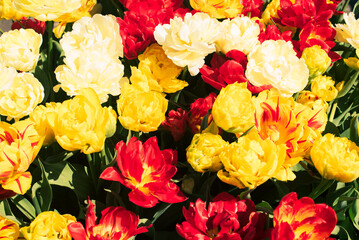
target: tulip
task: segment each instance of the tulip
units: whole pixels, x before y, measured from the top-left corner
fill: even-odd
[[[133,212],[129,211],[122,207],[109,207],[103,210],[101,213],[102,216],[98,224],[97,219],[95,212],[95,206],[90,200],[86,215],[86,230],[80,222],[73,222],[68,225],[68,229],[71,235],[74,240],[126,240],[138,234],[149,231],[146,229],[153,225],[143,227],[136,228],[139,222],[139,217],[135,214]]]
[[[195,134],[190,145],[186,150],[187,161],[190,163],[194,170],[198,172],[202,172],[211,171],[216,172],[222,168],[223,166],[220,160],[219,156],[222,151],[227,147],[228,143],[222,139],[221,135],[217,135],[210,133],[204,133],[200,134]]]
[[[46,211],[41,213],[31,222],[30,226],[22,227],[20,230],[22,236],[27,240],[37,240],[41,239],[54,240],[72,240],[71,236],[67,227],[71,222],[75,222],[76,218],[71,215],[67,214],[61,215],[59,213],[52,211]]]
[[[252,101],[252,96],[251,92],[247,88],[247,83],[233,83],[223,88],[213,104],[212,113],[214,122],[223,129],[228,132],[237,133],[244,132],[254,125],[254,104]]]
[[[19,229],[20,229],[17,223],[11,220],[4,218],[0,216],[0,239],[9,240],[17,240],[19,235]]]
[[[81,150],[83,153],[87,154],[102,151],[106,137],[112,136],[116,127],[116,113],[111,107],[107,108],[101,106],[99,98],[93,89],[88,88],[80,90],[80,94],[69,100],[65,101],[55,108],[55,110],[47,113],[48,122],[53,130],[55,138],[62,148],[69,151]]]
[[[133,136],[127,145],[122,141],[116,145],[117,159],[117,164],[119,169],[112,167],[106,168],[99,178],[112,181],[118,181],[132,190],[129,194],[129,200],[139,206],[148,208],[156,205],[160,201],[171,203],[175,203],[185,201],[186,197],[180,192],[179,188],[171,179],[175,174],[178,169],[174,166],[177,161],[177,152],[169,149],[160,151],[155,137],[150,138],[143,144],[134,137]]]
[[[273,211],[273,222],[274,228],[271,235],[271,240],[323,240],[328,239],[331,233],[336,225],[337,219],[336,213],[332,208],[325,204],[315,204],[313,200],[307,196],[297,200],[297,194],[293,192],[283,197],[277,208]]]
[[[359,176],[358,167],[359,169],[359,147],[353,142],[344,137],[340,138],[328,133],[323,136],[322,138],[318,138],[314,143],[310,153],[311,160],[315,167],[322,176],[327,179],[334,179],[338,181],[345,182],[351,182],[357,179]]]
[[[0,183],[3,189],[12,191],[18,194],[25,194],[30,187],[32,178],[31,173],[27,171],[30,165],[34,160],[42,145],[42,141],[35,129],[32,122],[26,120],[20,121],[12,125],[4,122],[0,122]]]
[[[183,206],[183,214],[186,221],[176,225],[177,233],[187,240],[195,239],[210,240],[263,240],[266,235],[264,228],[267,217],[265,213],[256,212],[254,203],[248,199],[241,200],[225,192],[219,194],[208,204],[208,208],[206,210],[206,204],[199,198],[195,203],[191,202],[188,210]]]

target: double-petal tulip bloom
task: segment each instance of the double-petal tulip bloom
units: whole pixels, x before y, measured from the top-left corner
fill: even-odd
[[[213,104],[212,113],[214,122],[223,129],[228,132],[237,133],[243,133],[254,125],[254,104],[252,100],[252,96],[251,92],[247,88],[247,83],[238,83],[237,82],[228,85],[224,88],[223,88]]]
[[[35,158],[42,145],[42,141],[33,126],[32,122],[24,120],[26,121],[20,121],[12,125],[4,122],[0,122],[0,183],[3,189],[12,191],[18,194],[24,194],[30,187],[32,178],[31,173],[27,171],[30,165]]]
[[[328,239],[331,233],[336,225],[337,219],[335,211],[326,204],[315,204],[313,200],[307,196],[297,200],[297,194],[293,192],[283,197],[278,207],[273,211],[273,221],[274,229],[272,232],[271,240],[323,240]]]
[[[18,30],[17,29],[6,32],[0,36],[0,57],[1,61],[5,63],[5,65],[9,67],[13,67],[20,71],[30,71],[34,70],[37,64],[39,56],[40,47],[42,43],[42,35],[37,33],[34,29],[22,29]]]
[[[317,139],[314,143],[310,153],[311,160],[315,167],[322,176],[323,178],[330,179],[334,179],[338,181],[345,182],[351,182],[357,179],[359,176],[358,167],[359,169],[359,147],[353,142],[344,137],[337,137],[332,134],[327,133],[322,137]]]
[[[228,144],[229,143],[223,140],[221,136],[217,134],[207,133],[203,133],[201,134],[195,134],[193,138],[191,143],[186,150],[186,154],[187,160],[195,171],[200,172],[212,171],[215,172],[219,171],[223,166],[221,162],[219,157],[220,153],[224,151]]]
[[[62,148],[69,151],[82,150],[80,151],[86,154],[102,151],[106,137],[110,137],[115,133],[116,127],[116,114],[112,107],[102,107],[98,96],[92,88],[81,89],[79,95],[75,96],[73,99],[67,100],[55,107],[55,110],[47,112],[47,121],[50,125],[54,133],[55,138]]]
[[[184,238],[190,240],[194,239],[209,240],[260,240],[264,239],[266,234],[264,228],[266,221],[266,214],[257,212],[254,204],[251,200],[247,199],[240,200],[225,192],[223,192],[215,197],[208,205],[206,210],[206,203],[199,199],[194,203],[190,203],[188,210],[183,207],[183,214],[186,220],[182,223],[176,225],[177,232]]]
[[[254,101],[256,106],[255,117],[255,127],[252,131],[257,131],[262,139],[269,139],[278,145],[281,144],[285,144],[286,146],[287,157],[281,169],[275,177],[277,179],[282,181],[293,180],[295,177],[294,173],[290,169],[290,168],[305,158],[309,157],[309,152],[315,139],[319,137],[321,132],[324,130],[327,120],[327,116],[323,108],[314,110],[304,105],[297,103],[291,98],[282,97],[272,91],[265,91],[260,93]]]
[[[59,213],[52,211],[46,211],[41,213],[31,222],[30,226],[22,227],[20,230],[23,239],[30,240],[38,240],[42,239],[51,240],[70,240],[72,239],[69,231],[67,227],[71,222],[75,222],[76,218],[69,214],[60,215]]]
[[[80,222],[75,222],[68,225],[69,232],[74,240],[126,240],[140,233],[147,232],[147,228],[152,227],[150,226],[137,228],[139,220],[138,216],[132,212],[127,210],[122,207],[109,207],[105,209],[101,212],[102,216],[98,224],[96,223],[97,219],[95,212],[95,207],[93,203],[89,200],[89,206],[87,210],[86,217],[86,230]]]
[[[149,91],[141,89],[142,86],[139,87],[134,84],[129,84],[125,83],[122,88],[122,92],[117,102],[117,109],[119,117],[119,121],[124,128],[134,131],[140,131],[147,132],[156,131],[160,125],[165,119],[165,114],[167,110],[168,102],[164,95],[164,94],[154,91]]]
[[[19,235],[19,227],[17,223],[11,220],[4,218],[0,216],[0,239],[9,240],[17,240]]]
[[[139,206],[148,208],[156,205],[160,201],[171,203],[175,203],[185,201],[186,197],[180,192],[179,188],[171,179],[175,174],[177,170],[175,166],[177,159],[177,152],[169,149],[161,151],[158,146],[156,137],[150,138],[143,144],[134,137],[133,136],[127,145],[122,141],[116,145],[117,159],[117,164],[119,169],[112,167],[107,168],[101,175],[100,178],[113,181],[118,181],[132,190],[129,194],[129,200]]]

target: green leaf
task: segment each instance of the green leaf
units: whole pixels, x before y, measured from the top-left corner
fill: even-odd
[[[43,165],[40,160],[37,160],[38,164],[41,170],[42,176],[42,180],[34,184],[32,188],[32,196],[34,203],[35,204],[39,204],[39,206],[41,210],[41,212],[50,210],[50,208],[52,200],[52,189],[46,175],[45,169]]]
[[[338,137],[339,135],[340,137],[340,132],[338,128],[337,128],[335,124],[329,121],[328,121],[326,125],[326,127],[322,134],[323,136],[327,133],[329,133],[333,134]]]
[[[351,240],[351,239],[346,229],[341,226],[337,225],[334,229],[332,233],[333,235],[338,236],[345,236],[345,239],[350,240]]]
[[[359,1],[357,1],[354,6],[353,8],[353,12],[355,16],[355,19],[358,19],[359,17]]]
[[[76,164],[71,164],[67,162],[58,162],[57,164],[45,165],[45,169],[47,174],[48,179],[51,185],[56,185],[63,186],[69,188],[73,190],[77,196],[80,202],[85,201],[89,195],[90,196],[93,191],[93,189],[91,185],[91,181],[88,175],[84,166]]]
[[[273,209],[271,205],[267,202],[266,201],[262,201],[262,202],[256,205],[256,207],[257,211],[261,211],[266,213],[271,214],[273,213]]]
[[[18,224],[20,223],[18,219],[13,215],[12,211],[7,199],[6,199],[2,201],[0,201],[0,216],[5,217],[8,219],[12,220],[18,223]]]
[[[58,154],[52,155],[51,155],[45,159],[44,164],[56,164],[58,162],[65,161],[75,155],[73,154],[75,153],[71,152],[64,151]]]
[[[347,129],[339,135],[341,136],[339,137],[345,137],[349,139],[350,139],[350,128]]]
[[[314,200],[327,190],[335,181],[336,180],[328,180],[323,178],[320,183],[308,196]]]
[[[45,103],[47,100],[49,96],[51,91],[53,91],[52,87],[50,83],[50,78],[49,80],[48,76],[44,70],[39,66],[38,66],[35,68],[34,75],[41,83],[44,88],[44,98],[42,103]]]
[[[154,214],[153,218],[152,223],[155,223],[158,218],[164,213],[166,212],[166,210],[170,208],[172,204],[164,203],[163,202],[159,210]]]
[[[11,202],[16,205],[17,209],[22,213],[30,220],[31,220],[35,219],[36,215],[36,211],[35,208],[28,199],[27,199],[22,195],[17,195],[11,198],[10,199]]]
[[[356,200],[355,200],[353,204],[349,209],[349,214],[350,218],[353,223],[354,227],[358,230],[359,230],[359,199],[358,199]]]
[[[355,83],[359,75],[359,71],[358,71],[354,73],[349,80],[349,81],[346,82],[343,87],[341,91],[338,93],[337,98],[340,98],[344,96],[348,93]]]
[[[358,118],[359,116],[358,115],[353,118],[352,119],[350,123],[350,140],[354,142],[358,145],[359,145],[359,141],[358,126]]]
[[[342,112],[339,116],[335,118],[332,122],[335,126],[339,126],[341,121],[345,118],[351,109],[352,105],[353,107],[353,102],[349,107],[347,107],[345,111]]]
[[[207,112],[207,113],[203,118],[201,123],[200,130],[201,131],[205,130],[208,126],[208,122],[209,116],[211,113],[212,109],[209,109]]]

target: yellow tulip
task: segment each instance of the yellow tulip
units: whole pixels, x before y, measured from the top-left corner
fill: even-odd
[[[284,162],[286,155],[286,148],[284,144],[277,145],[270,140],[269,139],[263,140],[259,137],[256,139],[251,139],[247,136],[243,136],[238,139],[237,142],[232,143],[227,147],[224,150],[219,156],[224,168],[217,173],[217,175],[222,181],[241,188],[246,188],[253,189],[266,181],[272,177],[277,173]]]
[[[359,177],[359,153],[358,155],[359,147],[355,143],[351,141],[344,137],[336,137],[332,134],[327,133],[321,138],[317,139],[314,143],[312,148],[310,152],[310,156],[313,163],[315,167],[322,176],[327,179],[334,179],[338,181],[345,182],[351,182],[355,180]]]
[[[51,103],[46,103],[46,108],[44,105],[40,105],[35,108],[33,112],[29,115],[29,118],[34,124],[35,129],[38,131],[39,135],[44,137],[44,140],[43,145],[49,145],[56,141],[54,133],[52,127],[55,123],[49,123],[48,113],[53,112],[53,113],[57,112],[57,108],[61,105],[61,103],[49,102]]]
[[[316,45],[312,46],[304,49],[301,58],[303,58],[309,70],[309,73],[310,77],[315,77],[323,74],[331,64],[331,59],[328,55],[320,46]]]
[[[250,91],[246,88],[246,83],[236,83],[225,86],[227,87],[223,88],[217,97],[213,105],[212,112],[214,122],[221,128],[228,132],[237,133],[244,132],[254,125],[254,105],[252,101],[252,95]]]
[[[167,109],[168,103],[164,95],[158,92],[152,91],[144,91],[137,87],[133,85],[128,84],[124,84],[122,92],[117,102],[117,108],[120,122],[123,127],[130,130],[135,131],[140,131],[147,132],[156,131],[160,125],[165,119],[165,114]]]
[[[307,91],[302,91],[300,95],[299,95],[297,99],[297,103],[299,103],[309,107],[312,109],[319,109],[321,108],[326,112],[328,108],[328,103],[324,100],[320,98],[315,94],[313,92]]]
[[[39,56],[39,52],[42,41],[42,35],[37,33],[32,29],[17,29],[6,32],[0,36],[0,59],[5,65],[9,67],[13,67],[20,71],[30,71],[34,70],[37,64]]]
[[[195,171],[199,172],[203,172],[210,171],[217,172],[223,167],[220,161],[219,155],[225,148],[229,144],[223,140],[221,136],[210,133],[203,133],[201,134],[195,134],[193,138],[191,143],[187,149],[186,157],[187,155],[187,160],[191,165]]]
[[[68,230],[67,226],[72,222],[76,222],[76,218],[68,214],[61,215],[55,212],[51,211],[41,212],[31,223],[30,226],[20,228],[21,235],[27,240],[37,240],[41,239],[52,240],[71,240],[72,238]]]
[[[12,2],[11,0],[3,0],[1,1],[0,2],[0,19],[2,18],[6,19],[19,20],[23,17],[25,16],[23,15],[13,7]]]
[[[338,91],[336,87],[335,86],[335,81],[329,76],[317,76],[312,80],[311,87],[311,91],[319,97],[326,101],[331,101],[337,97]]]
[[[193,9],[203,12],[207,13],[210,16],[214,18],[233,18],[240,14],[243,10],[243,6],[239,0],[219,0],[221,1],[215,0],[190,0],[190,4]]]
[[[49,124],[53,124],[52,128],[54,132],[55,138],[61,147],[69,151],[81,150],[81,152],[87,154],[103,150],[105,138],[113,135],[116,122],[116,114],[111,107],[107,109],[102,107],[98,97],[94,90],[88,88],[80,91],[80,94],[69,100],[65,101],[56,108],[56,112],[52,112],[48,113],[48,120]]]
[[[6,89],[0,92],[0,114],[4,116],[8,116],[10,118],[19,119],[30,114],[34,109],[37,105],[41,103],[44,97],[44,89],[41,83],[35,78],[33,74],[23,72],[15,75],[12,85]]]
[[[146,77],[150,81],[151,81],[150,85],[154,85],[152,90],[168,93],[173,93],[178,91],[189,85],[188,82],[177,79],[183,68],[176,65],[168,58],[163,49],[160,45],[156,44],[151,44],[142,54],[138,56],[140,62],[138,68]],[[131,81],[132,83],[132,76]]]
[[[1,215],[0,217],[0,239],[5,240],[17,240],[19,235],[19,227],[17,223],[11,220],[4,218]]]

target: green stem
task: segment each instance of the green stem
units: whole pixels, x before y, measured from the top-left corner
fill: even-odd
[[[128,133],[126,141],[126,145],[127,145],[132,137],[132,131],[130,130],[128,130]]]
[[[338,103],[336,102],[338,101],[335,101],[332,106],[330,114],[329,121],[332,122],[334,118]]]
[[[254,189],[249,189],[247,190],[246,190],[240,194],[240,199],[250,199],[251,197],[250,193],[251,194],[252,191],[253,193]]]
[[[345,3],[342,8],[341,11],[344,11],[347,7],[350,1],[351,0],[346,0]],[[343,18],[343,14],[342,13],[339,17],[338,22],[341,22]]]
[[[39,215],[42,211],[36,195],[36,191],[35,193],[35,196],[32,196],[32,200],[34,208],[35,208],[36,214],[37,215]]]
[[[0,34],[3,34],[4,32],[1,28],[0,30]]]
[[[91,154],[86,154],[87,159],[89,168],[89,173],[91,177],[93,184],[94,188],[96,191],[97,193],[97,181],[95,172],[94,159],[93,159]]]
[[[323,178],[320,183],[308,196],[314,200],[327,190],[335,181],[336,180],[328,180]]]
[[[53,89],[52,89],[55,83],[54,69],[53,64],[53,21],[47,21],[46,24],[46,28],[48,40],[48,45],[47,60],[48,74],[49,76],[51,89],[50,94],[50,101],[54,101],[54,93]]]
[[[187,109],[183,106],[171,100],[168,100],[169,103],[175,105],[175,106],[188,111],[188,109]]]

